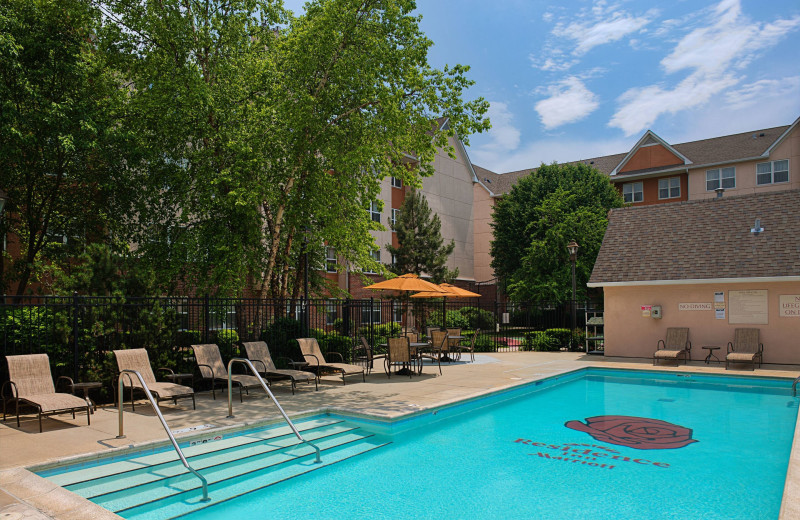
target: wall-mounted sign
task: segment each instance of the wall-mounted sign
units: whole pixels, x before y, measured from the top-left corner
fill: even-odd
[[[709,311],[714,310],[713,303],[679,303],[679,311]]]
[[[726,309],[724,297],[724,292],[720,291],[714,293],[714,302],[715,318],[724,320],[726,316]]]
[[[729,324],[768,324],[768,290],[741,290],[739,291],[729,291]]]
[[[652,305],[644,305],[640,307],[642,312],[642,317],[651,317]]]
[[[800,317],[800,295],[779,295],[779,317]]]

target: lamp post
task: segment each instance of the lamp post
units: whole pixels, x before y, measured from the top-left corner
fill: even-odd
[[[571,324],[570,345],[570,349],[572,349],[572,339],[576,326],[576,272],[575,274],[577,254],[579,246],[573,239],[567,246],[570,256],[572,279],[572,288],[571,311]]]

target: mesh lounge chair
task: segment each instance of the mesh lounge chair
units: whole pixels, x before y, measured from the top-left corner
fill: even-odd
[[[217,344],[201,344],[199,345],[191,345],[194,352],[197,365],[202,379],[211,381],[212,389],[212,396],[215,400],[215,386],[217,382],[223,382],[226,388],[228,383],[228,372],[223,362]],[[242,402],[242,390],[247,391],[251,388],[261,387],[261,383],[257,377],[250,375],[231,374],[232,385],[239,386],[240,402]]]
[[[309,369],[316,372],[318,379],[322,372],[336,372],[341,373],[343,384],[346,384],[345,379],[345,375],[360,374],[365,382],[365,368],[355,365],[343,363],[330,363],[326,361],[315,338],[297,338],[298,342],[305,361],[309,363]],[[332,356],[338,356],[343,362],[343,357],[338,352],[328,352]]]
[[[193,409],[197,408],[193,389],[186,386],[165,382],[157,382],[145,348],[137,349],[113,350],[120,373],[126,369],[136,370],[141,374],[142,378],[158,403],[165,400],[171,400],[177,405],[177,399],[191,398],[193,402]],[[132,409],[135,410],[133,394],[137,391],[144,393],[141,383],[138,378],[126,373],[123,377],[123,386],[130,388],[130,397]],[[174,373],[171,369],[164,368],[158,370]],[[118,393],[115,391],[115,399]],[[115,378],[114,383],[119,380]]]
[[[456,354],[459,361],[462,352],[470,352],[470,361],[474,363],[474,350],[477,337],[481,329],[476,329],[470,341],[469,345],[458,344],[452,347]]]
[[[71,394],[56,392],[50,368],[49,357],[45,354],[6,356],[9,370],[9,381],[5,382],[0,392],[3,397],[3,421],[6,421],[6,407],[8,403],[14,401],[18,428],[20,426],[19,413],[19,404],[23,403],[31,405],[38,409],[39,432],[42,432],[42,416],[71,411],[74,419],[76,410],[86,410],[87,416],[87,425],[90,424],[90,404],[83,399]],[[72,387],[72,379],[62,375],[58,381],[67,380]],[[6,386],[10,387],[11,396],[6,398]]]
[[[387,376],[391,378],[391,369],[392,365],[401,365],[405,367],[408,372],[409,377],[413,376],[413,371],[412,367],[415,363],[419,372],[421,372],[421,357],[412,354],[409,337],[405,336],[388,338],[388,354],[386,358],[385,364]]]
[[[360,336],[360,345],[357,345],[354,350],[354,359],[357,364],[363,365],[368,376],[373,368],[375,359],[386,359],[387,354],[382,354],[374,355],[374,349],[369,344],[367,340],[364,336]]]
[[[273,362],[268,346],[265,341],[258,341],[256,342],[242,342],[248,358],[259,371],[263,374],[266,379],[270,380],[289,379],[291,382],[292,394],[294,395],[297,381],[304,381],[309,382],[314,379],[316,389],[318,390],[318,385],[316,375],[310,372],[290,369],[278,369]]]
[[[691,343],[688,339],[689,328],[667,328],[666,340],[658,340],[657,349],[654,353],[653,358],[653,365],[656,365],[658,360],[675,360],[677,366],[679,363],[679,356],[683,356],[685,365],[690,357]]]
[[[764,346],[759,341],[760,329],[746,328],[737,328],[735,331],[734,342],[728,342],[726,360],[726,371],[731,363],[751,363],[754,371],[756,361],[761,367]]]

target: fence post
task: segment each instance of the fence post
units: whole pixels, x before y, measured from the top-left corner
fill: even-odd
[[[209,338],[209,332],[210,312],[210,308],[209,295],[206,293],[204,297],[204,323],[203,342],[208,344]]]
[[[80,359],[78,348],[79,344],[78,339],[79,332],[78,313],[79,308],[78,301],[78,294],[76,290],[73,294],[73,356],[74,354],[73,363],[73,381],[79,381],[78,372],[79,359]]]

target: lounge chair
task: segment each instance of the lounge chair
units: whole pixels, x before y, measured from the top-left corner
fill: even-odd
[[[200,344],[191,346],[194,352],[195,358],[202,380],[210,380],[212,387],[212,396],[215,400],[215,386],[217,382],[223,382],[226,388],[228,383],[228,372],[223,362],[217,344]],[[252,375],[247,375],[231,374],[232,385],[239,386],[240,402],[242,402],[242,390],[246,392],[251,388],[261,387],[260,378]]]
[[[726,371],[731,363],[750,363],[755,370],[755,363],[758,362],[760,368],[763,358],[763,344],[759,342],[760,329],[748,328],[735,328],[734,342],[728,342],[726,360]]]
[[[305,360],[310,364],[308,368],[316,373],[318,378],[324,372],[336,372],[341,374],[343,385],[346,384],[345,379],[345,375],[360,374],[365,382],[365,368],[355,365],[344,363],[341,354],[334,352],[329,352],[329,356],[338,356],[343,362],[331,363],[327,362],[321,351],[318,343],[315,338],[298,338],[297,340]]]
[[[653,365],[656,365],[658,360],[675,360],[677,366],[679,363],[679,358],[682,354],[685,365],[690,357],[691,343],[688,339],[689,332],[689,328],[667,328],[666,340],[659,340],[657,344],[657,349],[653,355]]]
[[[388,354],[386,358],[385,364],[387,376],[391,378],[391,369],[392,365],[402,365],[410,377],[414,374],[412,367],[415,363],[419,372],[421,372],[421,358],[413,354],[411,350],[409,337],[405,336],[388,338]]]
[[[267,343],[263,341],[257,341],[255,342],[242,342],[248,358],[266,379],[273,380],[289,379],[291,383],[292,394],[294,395],[297,381],[304,381],[308,382],[314,380],[316,389],[318,390],[318,385],[316,375],[310,372],[290,369],[278,369],[272,359]]]
[[[476,329],[470,341],[469,345],[457,344],[452,347],[457,356],[460,361],[461,352],[470,352],[470,361],[474,363],[474,350],[477,337],[481,329]]]
[[[20,426],[19,413],[20,402],[31,405],[38,409],[39,432],[42,433],[42,416],[71,411],[74,419],[76,410],[85,410],[87,414],[87,425],[90,425],[90,404],[85,400],[72,394],[56,392],[50,367],[49,358],[47,354],[24,355],[6,356],[9,372],[9,381],[5,382],[0,392],[3,399],[3,421],[6,421],[6,408],[8,403],[14,401],[18,428]],[[71,388],[73,383],[71,378],[62,375],[57,381],[66,380]],[[6,386],[10,387],[11,396],[6,399]]]
[[[193,402],[193,409],[196,409],[194,390],[186,386],[165,382],[157,382],[149,360],[149,356],[145,348],[113,350],[120,374],[124,369],[137,370],[158,404],[165,400],[171,400],[177,405],[177,399],[191,398]],[[133,394],[135,390],[144,393],[141,383],[138,378],[130,374],[124,374],[123,379],[123,386],[130,388],[130,397],[132,409],[135,410]],[[159,371],[166,371],[173,375],[173,370],[166,368],[160,368]],[[114,384],[119,380],[115,376]],[[115,399],[119,398],[115,390]]]
[[[387,354],[382,354],[374,355],[374,349],[369,344],[367,340],[364,336],[360,336],[360,345],[357,345],[354,350],[354,359],[357,364],[363,365],[368,376],[373,368],[375,360],[382,359],[386,359]]]

